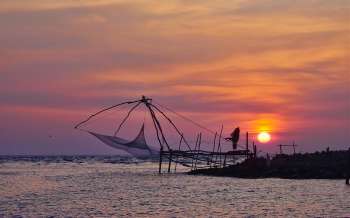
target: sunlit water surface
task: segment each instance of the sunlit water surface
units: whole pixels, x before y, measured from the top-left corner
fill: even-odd
[[[94,162],[75,163],[69,162],[52,163],[38,162],[5,162],[0,165],[0,217],[22,216],[27,217],[45,217],[49,216],[68,217],[175,217],[252,217],[277,216],[286,217],[325,216],[330,217],[343,216],[350,216],[350,187],[346,187],[342,180],[315,180],[251,179],[224,178],[201,176],[192,176],[181,174],[169,174],[157,175],[157,163],[117,164]]]

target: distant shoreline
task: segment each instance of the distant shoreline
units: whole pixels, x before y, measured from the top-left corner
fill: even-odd
[[[65,163],[69,162],[76,163],[81,163],[94,161],[104,163],[130,163],[149,162],[158,162],[158,160],[152,159],[137,159],[133,157],[124,156],[118,155],[0,155],[0,164],[4,163],[15,162],[27,162],[38,163],[42,162],[47,163]]]
[[[299,179],[345,179],[347,174],[350,174],[350,151],[324,151],[312,153],[289,155],[278,155],[270,160],[266,158],[249,159],[239,164],[220,168],[198,169],[191,171],[187,174],[194,175],[218,176],[223,177],[249,178],[253,179],[264,178]]]

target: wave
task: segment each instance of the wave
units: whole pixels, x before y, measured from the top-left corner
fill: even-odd
[[[98,162],[99,163],[128,164],[132,164],[146,162],[154,162],[159,160],[155,157],[151,158],[139,159],[134,157],[130,157],[114,155],[2,155],[0,158],[0,163],[17,162],[21,162],[44,163],[65,163],[69,162],[76,163],[94,163]]]

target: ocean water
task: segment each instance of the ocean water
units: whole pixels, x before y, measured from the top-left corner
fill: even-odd
[[[178,173],[157,175],[157,163],[146,162],[104,161],[91,158],[87,160],[71,161],[58,160],[54,161],[37,160],[33,161],[1,161],[0,166],[0,217],[124,217],[309,217],[350,217],[350,187],[346,187],[343,180],[297,180],[275,179],[244,179],[186,175],[179,172],[187,170],[181,167],[177,167]]]

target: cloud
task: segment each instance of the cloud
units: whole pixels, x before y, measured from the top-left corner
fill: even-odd
[[[348,124],[349,65],[348,60],[350,56],[348,47],[350,31],[347,12],[349,7],[346,1],[269,1],[174,1],[170,2],[148,1],[68,1],[52,2],[32,0],[20,4],[16,1],[4,1],[0,8],[1,49],[0,72],[0,106],[8,111],[13,106],[12,117],[29,109],[41,122],[32,125],[38,129],[49,124],[49,118],[40,116],[43,111],[51,112],[56,111],[66,123],[72,117],[68,111],[87,113],[104,106],[145,94],[170,107],[210,126],[218,126],[222,123],[231,127],[234,122],[251,131],[257,131],[260,125],[270,125],[272,130],[281,134],[278,140],[291,139],[294,130],[313,132],[315,136],[303,136],[299,140],[322,142],[323,126],[331,125],[335,129],[344,129]],[[347,136],[336,133],[338,137],[331,137],[335,144],[347,143]]]

